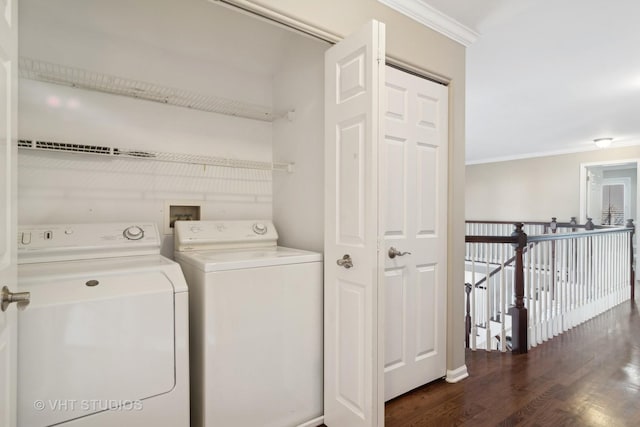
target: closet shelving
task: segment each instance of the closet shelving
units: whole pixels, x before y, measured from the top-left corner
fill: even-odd
[[[278,113],[269,107],[211,95],[206,95],[179,89],[78,68],[52,63],[30,58],[19,57],[19,76],[22,78],[119,95],[203,111],[264,121],[271,122],[280,117],[289,117],[289,112]]]
[[[140,99],[197,110],[270,122],[280,117],[292,119],[294,111],[278,114],[268,107],[210,95],[204,95],[180,89],[172,88],[135,80],[29,58],[21,57],[19,61],[19,76],[22,78]],[[236,168],[293,172],[293,164],[265,162],[201,155],[162,152],[115,147],[78,144],[54,141],[42,141],[21,139],[18,144],[19,149],[26,149],[88,154],[126,158],[144,159],[168,162]]]
[[[86,154],[116,158],[129,158],[198,165],[205,165],[243,169],[266,170],[289,172],[293,172],[294,164],[290,163],[264,162],[209,156],[151,151],[147,150],[137,150],[104,146],[76,144],[71,143],[47,141],[27,140],[22,139],[18,141],[18,147],[22,149]]]

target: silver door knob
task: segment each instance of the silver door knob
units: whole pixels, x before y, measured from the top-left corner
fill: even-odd
[[[29,304],[30,300],[30,292],[20,292],[14,293],[10,292],[7,286],[4,286],[0,293],[0,308],[2,312],[6,311],[6,310],[11,303],[17,303],[18,309],[23,309]]]
[[[353,267],[353,263],[351,258],[349,254],[345,254],[342,258],[337,260],[337,265],[341,266],[347,269],[351,268]]]
[[[397,256],[403,256],[409,254],[411,254],[411,252],[402,252],[398,250],[392,246],[392,247],[389,248],[388,254],[389,258],[393,259],[394,258]]]

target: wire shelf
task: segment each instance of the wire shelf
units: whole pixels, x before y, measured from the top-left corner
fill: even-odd
[[[188,91],[125,78],[24,57],[19,57],[19,74],[21,78],[114,94],[197,110],[271,122],[280,116],[269,107],[211,95],[204,95]]]
[[[265,162],[209,156],[174,153],[159,152],[144,150],[136,150],[119,148],[48,141],[27,140],[22,139],[18,141],[18,148],[24,149],[63,152],[67,152],[105,156],[153,160],[165,162],[181,163],[197,165],[205,165],[232,168],[293,172],[293,163],[285,163]]]

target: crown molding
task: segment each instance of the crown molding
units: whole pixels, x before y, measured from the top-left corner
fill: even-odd
[[[465,163],[466,166],[470,166],[483,164],[504,162],[531,159],[533,158],[548,157],[594,151],[606,151],[621,148],[636,146],[640,146],[640,140],[633,140],[629,141],[625,141],[615,142],[610,146],[606,148],[596,148],[593,144],[560,150],[556,150],[533,152],[523,154],[504,156],[489,158],[483,158],[471,160],[467,160]]]
[[[479,34],[454,19],[419,0],[377,0],[381,3],[444,35],[461,44],[468,48],[472,44],[479,38]]]

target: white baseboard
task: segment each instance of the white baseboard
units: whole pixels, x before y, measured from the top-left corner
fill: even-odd
[[[469,376],[466,365],[465,365],[453,370],[447,370],[447,374],[445,380],[449,383],[456,383],[468,377]]]
[[[322,425],[324,421],[324,417],[322,416],[319,417],[311,420],[299,425],[298,427],[316,427]]]

